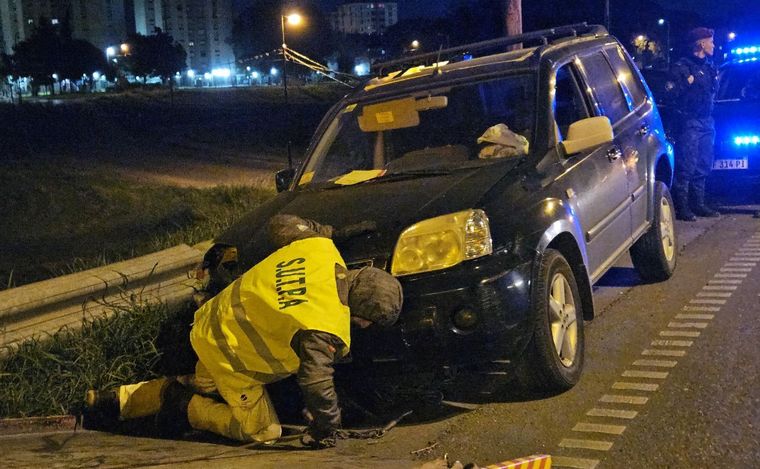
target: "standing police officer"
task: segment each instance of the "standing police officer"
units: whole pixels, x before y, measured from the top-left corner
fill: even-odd
[[[670,72],[669,91],[674,95],[678,120],[678,129],[676,133],[676,157],[674,187],[674,200],[677,218],[686,221],[695,221],[697,216],[704,217],[718,217],[719,213],[705,205],[705,190],[706,180],[711,170],[713,160],[715,131],[712,115],[714,95],[717,87],[717,70],[711,59],[714,51],[713,30],[699,26],[688,33],[688,43],[691,49],[691,54],[687,55],[676,62]]]

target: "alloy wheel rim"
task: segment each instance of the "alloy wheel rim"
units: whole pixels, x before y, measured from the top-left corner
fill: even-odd
[[[671,205],[666,197],[662,197],[660,205],[660,222],[661,242],[665,256],[668,261],[672,260],[675,253],[675,239],[674,232],[673,211]]]
[[[552,277],[549,299],[549,321],[555,352],[563,366],[568,367],[572,366],[575,362],[578,343],[578,327],[575,300],[567,278],[561,273],[557,273]]]

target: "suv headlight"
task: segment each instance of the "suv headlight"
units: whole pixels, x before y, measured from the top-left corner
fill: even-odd
[[[488,218],[484,211],[479,209],[471,209],[464,211],[445,215],[421,221],[404,230],[401,234],[394,250],[391,273],[398,276],[444,269],[458,264],[463,261],[492,254],[492,242]]]

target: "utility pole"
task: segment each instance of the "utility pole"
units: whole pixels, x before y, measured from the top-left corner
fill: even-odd
[[[505,20],[506,24],[506,36],[512,36],[522,34],[523,30],[522,19],[522,7],[521,9],[522,0],[505,0],[504,9],[506,16]],[[509,50],[514,50],[522,48],[522,44],[517,44],[509,46]]]

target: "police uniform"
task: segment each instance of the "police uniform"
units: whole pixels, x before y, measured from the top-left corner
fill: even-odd
[[[676,155],[674,184],[673,188],[677,214],[683,219],[694,219],[692,209],[700,216],[712,211],[705,206],[705,192],[706,180],[712,168],[714,153],[715,126],[712,116],[714,94],[717,88],[717,69],[708,57],[702,58],[691,55],[679,59],[672,68],[670,80],[668,85],[675,100],[678,119],[675,144]],[[689,84],[689,77],[693,77],[693,82]]]
[[[208,431],[241,441],[268,441],[280,437],[281,430],[275,411],[263,385],[297,374],[307,408],[314,418],[311,430],[319,438],[340,427],[340,412],[332,378],[334,362],[348,353],[350,345],[350,313],[348,303],[348,279],[345,264],[331,240],[323,237],[313,237],[296,241],[278,250],[241,276],[197,311],[190,338],[199,360],[195,375],[189,382],[197,393],[193,395],[186,410],[191,428]],[[120,417],[125,419],[155,414],[160,411],[162,394],[169,381],[163,379],[119,387]],[[222,396],[223,402],[208,396],[214,390]]]

